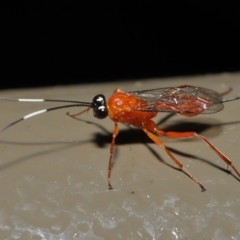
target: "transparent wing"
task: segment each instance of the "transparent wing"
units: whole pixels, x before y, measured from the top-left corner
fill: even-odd
[[[161,88],[148,90],[129,92],[129,94],[133,96],[139,100],[138,104],[134,110],[137,111],[160,112],[172,112],[179,113],[183,115],[196,115],[202,113],[214,113],[219,111],[223,109],[222,99],[222,95],[215,91],[210,89],[200,87],[185,85],[184,86],[176,87]]]

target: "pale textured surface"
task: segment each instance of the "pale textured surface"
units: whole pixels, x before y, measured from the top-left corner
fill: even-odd
[[[66,111],[76,112],[80,110],[75,108],[47,113],[22,122],[1,133],[0,138],[0,239],[161,239],[240,239],[240,182],[230,174],[225,173],[226,164],[200,140],[173,140],[162,137],[163,141],[194,176],[200,180],[206,188],[207,192],[201,192],[199,187],[181,172],[173,168],[174,164],[165,153],[154,144],[139,130],[121,125],[114,156],[112,179],[113,190],[107,190],[106,178],[110,144],[113,125],[110,119],[99,120],[94,118],[91,111],[81,116],[81,122],[65,116]],[[217,75],[168,79],[137,80],[126,83],[95,85],[88,85],[34,89],[1,91],[0,96],[28,98],[46,98],[91,101],[96,94],[103,93],[108,98],[116,87],[129,91],[187,84],[205,87],[222,92],[232,86],[233,90],[226,98],[240,95],[240,74],[223,74]],[[240,101],[225,103],[224,110],[216,114],[199,116],[192,118],[174,116],[158,127],[168,130],[196,130],[206,137],[232,160],[236,167],[240,170]],[[1,127],[33,111],[57,105],[53,103],[19,103],[1,101],[0,105],[1,111]],[[159,114],[155,122],[159,121],[167,114]]]

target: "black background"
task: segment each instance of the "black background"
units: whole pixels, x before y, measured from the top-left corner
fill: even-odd
[[[93,82],[93,83],[141,78],[174,76],[239,71],[239,37],[240,23],[238,7],[233,5],[216,2],[175,1],[168,2],[118,1],[79,2],[79,4],[72,4],[61,1],[33,1],[6,1],[1,3],[1,79],[0,88],[32,87],[38,86]]]

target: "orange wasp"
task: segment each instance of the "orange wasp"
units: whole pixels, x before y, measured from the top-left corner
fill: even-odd
[[[44,99],[26,99],[0,98],[0,100],[4,100],[24,102],[60,102],[71,103],[71,104],[45,109],[31,113],[11,123],[2,129],[0,131],[1,132],[19,122],[40,114],[58,109],[65,108],[83,106],[88,108],[77,114],[68,114],[69,116],[74,117],[92,109],[94,117],[101,119],[108,117],[114,122],[114,130],[112,136],[112,141],[110,147],[110,156],[108,166],[108,173],[107,178],[108,188],[112,190],[111,179],[111,170],[112,160],[115,144],[115,140],[118,134],[118,123],[135,126],[142,129],[147,134],[149,138],[165,151],[168,155],[182,171],[192,179],[195,183],[199,185],[202,191],[205,190],[204,186],[184,168],[183,164],[176,159],[157,136],[164,136],[172,138],[198,138],[207,144],[227,165],[231,167],[240,179],[240,173],[234,166],[228,157],[227,157],[203,136],[198,134],[195,132],[165,132],[158,128],[154,121],[151,119],[156,116],[158,112],[162,112],[177,113],[187,117],[192,117],[202,113],[215,113],[223,109],[223,103],[240,99],[240,97],[236,97],[223,100],[222,95],[215,91],[205,88],[186,85],[176,87],[171,87],[129,92],[125,92],[117,88],[107,102],[104,95],[99,94],[94,97],[92,102],[84,102],[64,100]]]

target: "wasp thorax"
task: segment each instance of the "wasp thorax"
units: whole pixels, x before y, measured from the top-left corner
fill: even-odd
[[[93,99],[93,113],[94,117],[99,118],[97,119],[102,119],[107,117],[108,116],[108,112],[106,104],[105,96],[101,94],[96,95]]]

